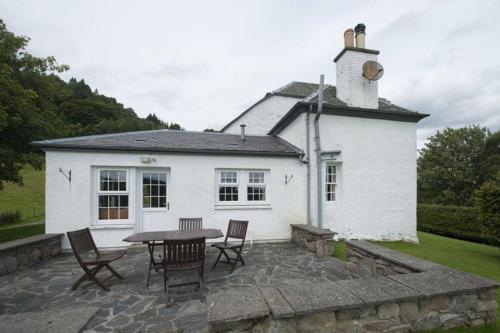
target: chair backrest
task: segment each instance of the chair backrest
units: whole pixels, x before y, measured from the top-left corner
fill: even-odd
[[[80,262],[83,254],[84,255],[93,250],[97,254],[99,253],[91,234],[89,228],[85,228],[79,230],[67,232],[67,235],[72,249],[75,255]]]
[[[238,220],[232,220],[232,218],[229,222],[228,229],[226,235],[226,242],[228,238],[239,239],[241,239],[243,244],[244,243],[246,236],[248,224],[248,221]]]
[[[196,238],[183,240],[169,240],[165,241],[164,252],[164,257],[167,264],[171,266],[179,265],[180,266],[187,264],[193,264],[198,263],[203,264],[205,256],[205,248],[206,240],[204,236],[200,238]]]
[[[179,230],[183,231],[190,230],[197,230],[202,229],[202,218],[200,217],[198,218],[180,218],[179,221]]]

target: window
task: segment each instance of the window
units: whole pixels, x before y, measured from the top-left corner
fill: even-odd
[[[265,201],[265,175],[263,171],[249,171],[248,176],[247,197],[247,201]]]
[[[144,172],[143,175],[143,208],[167,208],[167,198],[166,193],[167,189],[166,180],[166,172]]]
[[[220,174],[219,197],[219,201],[224,202],[232,201],[232,202],[236,201],[237,203],[239,197],[238,196],[238,173],[235,171],[221,171]]]
[[[107,170],[99,170],[98,175],[99,180],[98,191],[98,220],[129,220],[129,201],[127,175],[127,170]]]
[[[217,203],[220,205],[257,205],[268,204],[268,197],[266,191],[266,184],[269,171],[265,170],[217,170]]]
[[[335,165],[327,165],[326,168],[326,174],[325,189],[326,201],[337,201],[337,166]]]

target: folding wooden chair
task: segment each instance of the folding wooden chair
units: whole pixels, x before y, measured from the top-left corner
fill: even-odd
[[[202,218],[200,217],[198,218],[180,218],[179,221],[179,230],[183,231],[192,230],[197,230],[202,229]]]
[[[164,243],[163,254],[164,284],[164,288],[166,295],[166,302],[168,307],[168,293],[169,287],[174,287],[195,284],[199,290],[200,295],[200,299],[202,299],[202,291],[203,271],[205,255],[205,237],[182,240],[166,240]],[[171,285],[168,282],[170,272],[174,272],[177,271],[196,271],[198,274],[198,282],[188,282]]]
[[[96,278],[96,274],[103,268],[107,269],[115,276],[120,279],[124,278],[109,266],[110,263],[119,259],[127,252],[124,250],[102,253],[98,250],[93,239],[89,228],[68,232],[67,234],[71,247],[76,258],[85,273],[80,278],[71,288],[73,290],[77,289],[78,287],[83,281],[88,280],[92,281],[104,290],[109,291],[109,288]]]
[[[212,267],[213,270],[219,262],[228,264],[232,265],[231,272],[232,273],[236,267],[237,263],[240,262],[244,267],[245,263],[241,255],[245,241],[247,230],[248,225],[248,221],[230,220],[229,223],[228,228],[224,242],[220,243],[212,244],[212,246],[220,250],[219,254],[216,261]],[[229,238],[242,240],[238,243],[229,243],[228,240]],[[231,258],[227,252],[228,251],[234,252],[237,256],[235,258]],[[225,261],[220,261],[221,255],[224,255],[226,259]]]

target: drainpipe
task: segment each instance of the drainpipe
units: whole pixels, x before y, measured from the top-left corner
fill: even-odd
[[[323,97],[324,75],[321,73],[320,78],[319,94],[318,101],[318,109],[316,115],[314,119],[315,139],[316,162],[317,184],[317,204],[318,228],[322,228],[322,173],[321,150],[320,134],[319,123],[319,119],[323,110]]]
[[[310,123],[309,125],[310,114],[312,111],[312,105],[310,105],[308,111],[307,111],[305,120],[306,124],[306,157],[307,179],[306,177],[307,183],[307,187],[306,191],[307,195],[307,224],[312,226],[311,215],[311,177],[310,154]]]

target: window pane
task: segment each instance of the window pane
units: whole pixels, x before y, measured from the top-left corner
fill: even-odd
[[[265,201],[265,187],[261,186],[250,186],[248,187],[247,188],[247,200],[250,201]]]
[[[108,195],[109,201],[109,207],[119,207],[118,196],[116,195],[110,195],[109,197]]]
[[[220,178],[220,182],[223,183],[237,183],[237,172],[235,171],[221,171]]]
[[[159,177],[160,183],[161,184],[165,184],[166,182],[166,173],[160,173],[160,179]]]
[[[146,208],[150,208],[151,206],[151,201],[149,196],[144,196],[143,199],[143,207]]]
[[[126,180],[126,172],[124,171],[118,171],[118,181],[123,182],[127,181]]]
[[[150,196],[151,194],[151,192],[150,185],[144,185],[143,188],[143,196]]]
[[[99,219],[102,220],[107,220],[108,218],[108,208],[100,208],[99,211]]]
[[[151,188],[151,195],[154,196],[158,196],[158,186],[156,185],[152,185]]]
[[[151,173],[151,184],[158,184],[159,182],[159,174],[157,173]]]
[[[160,197],[160,206],[161,208],[165,208],[166,206],[166,197]]]
[[[103,191],[108,191],[108,182],[106,181],[101,181],[100,184],[100,190]]]
[[[108,219],[119,219],[119,208],[109,208],[108,211],[109,211],[109,215]]]
[[[105,170],[101,170],[103,171],[100,171],[100,180],[106,182],[109,180],[109,172]]]
[[[157,208],[159,204],[159,200],[158,197],[151,197],[151,207],[153,208]]]
[[[256,184],[264,184],[264,172],[260,172],[252,171],[253,172],[249,172],[249,183]]]
[[[99,196],[99,207],[108,207],[108,196],[106,195],[103,195]]]
[[[167,185],[164,184],[160,185],[160,196],[166,196],[166,186]]]
[[[143,184],[149,184],[151,183],[150,179],[151,175],[148,173],[144,173],[143,176]]]
[[[120,213],[119,218],[122,219],[128,219],[128,208],[120,208],[119,211],[119,215]]]
[[[219,201],[238,201],[238,187],[230,187],[223,186],[219,187]]]
[[[121,195],[119,198],[119,206],[122,207],[128,207],[128,195]]]
[[[108,172],[109,178],[109,180],[114,182],[118,182],[118,171],[110,171]]]
[[[126,191],[126,182],[120,182],[119,185],[119,190],[122,191]]]

